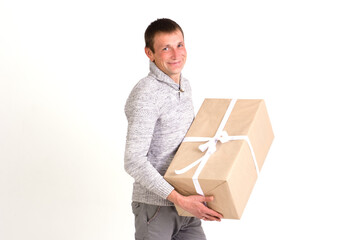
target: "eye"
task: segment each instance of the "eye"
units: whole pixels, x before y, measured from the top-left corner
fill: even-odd
[[[168,50],[168,47],[166,47],[161,50],[166,51]]]
[[[183,47],[185,45],[181,44],[178,44],[178,47]]]

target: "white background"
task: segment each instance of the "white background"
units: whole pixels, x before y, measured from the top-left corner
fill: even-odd
[[[356,1],[232,1],[101,1],[66,0],[60,1],[40,1],[0,0],[0,239],[5,240],[66,240],[98,240],[133,239],[133,216],[130,209],[132,180],[123,170],[123,157],[127,123],[123,111],[125,101],[134,84],[148,73],[148,60],[144,53],[143,33],[150,22],[157,18],[170,17],[183,27],[188,54],[188,61],[183,73],[192,83],[195,110],[205,97],[238,98],[265,98],[275,134],[275,139],[256,185],[241,220],[225,220],[220,223],[203,223],[209,240],[225,239],[360,239],[359,148],[360,122],[358,86],[354,85],[360,78],[360,9]]]

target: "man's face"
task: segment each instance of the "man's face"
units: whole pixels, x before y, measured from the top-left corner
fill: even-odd
[[[165,33],[161,32],[156,34],[154,38],[154,53],[149,48],[145,48],[145,51],[150,60],[155,62],[156,66],[175,81],[175,82],[179,83],[180,75],[186,61],[187,54],[184,42],[183,36],[180,30],[175,31],[170,33]]]

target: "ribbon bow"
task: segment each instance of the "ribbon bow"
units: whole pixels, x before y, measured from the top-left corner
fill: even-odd
[[[203,152],[207,150],[210,152],[211,152],[211,154],[216,152],[216,145],[219,140],[221,143],[225,143],[229,141],[230,140],[229,136],[226,131],[222,131],[219,137],[214,136],[216,137],[211,138],[205,143],[199,146],[200,151]]]

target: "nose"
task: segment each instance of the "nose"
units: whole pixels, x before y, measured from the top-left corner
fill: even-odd
[[[176,49],[172,49],[171,59],[172,58],[173,59],[177,59],[177,58],[179,54],[178,50]]]

